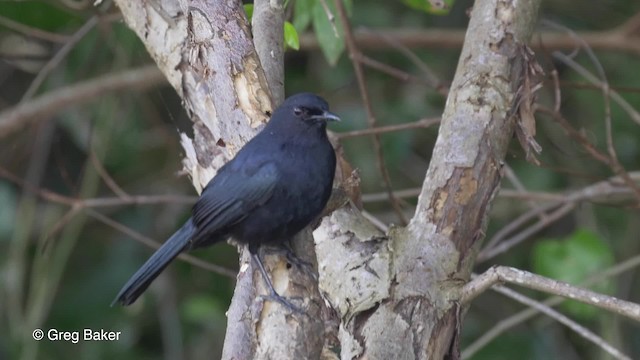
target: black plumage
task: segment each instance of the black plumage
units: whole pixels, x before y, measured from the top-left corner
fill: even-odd
[[[327,102],[319,96],[307,92],[288,97],[274,112],[264,129],[246,144],[231,161],[224,165],[207,185],[192,210],[192,217],[164,243],[128,281],[113,302],[128,305],[133,303],[168,264],[183,251],[211,245],[232,237],[237,241],[248,245],[253,258],[257,262],[273,295],[280,299],[273,288],[257,253],[260,244],[277,244],[292,237],[320,215],[330,196],[336,163],[335,153],[327,137],[326,130],[327,121],[340,119],[329,111]]]

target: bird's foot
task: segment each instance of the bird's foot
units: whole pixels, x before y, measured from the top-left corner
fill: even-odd
[[[289,245],[285,243],[280,246],[276,247],[269,248],[265,247],[264,250],[266,253],[277,254],[284,254],[285,257],[288,264],[294,265],[294,266],[307,275],[311,277],[316,281],[318,281],[318,276],[312,263],[304,260],[297,256],[293,250]]]
[[[293,313],[304,315],[305,313],[303,310],[291,302],[286,298],[280,295],[275,292],[270,293],[272,294],[266,295],[260,295],[260,298],[266,301],[272,301],[278,303],[289,310]]]

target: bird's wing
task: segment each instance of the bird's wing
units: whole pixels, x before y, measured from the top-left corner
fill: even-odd
[[[244,219],[252,209],[265,203],[272,195],[280,174],[273,163],[266,162],[256,166],[242,166],[235,168],[231,166],[224,167],[211,181],[204,190],[200,198],[193,207],[193,220],[200,234],[211,233],[232,225]]]

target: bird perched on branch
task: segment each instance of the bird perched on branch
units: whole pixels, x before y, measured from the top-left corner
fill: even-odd
[[[174,258],[184,251],[211,245],[224,241],[230,237],[240,243],[247,244],[253,260],[257,264],[273,298],[284,304],[290,304],[276,293],[262,263],[258,250],[261,244],[278,244],[291,238],[319,216],[330,197],[336,164],[335,153],[327,137],[326,130],[327,121],[338,121],[339,117],[330,112],[326,101],[319,96],[309,93],[301,93],[289,97],[276,109],[267,125],[237,153],[233,159],[223,166],[207,185],[192,210],[192,217],[165,242],[128,281],[113,302],[128,305],[134,302]]]

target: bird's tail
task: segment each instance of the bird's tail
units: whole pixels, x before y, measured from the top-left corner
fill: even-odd
[[[188,247],[189,241],[194,233],[195,227],[191,218],[168,239],[146,262],[128,281],[123,287],[111,305],[120,304],[125,306],[133,303],[147,288],[156,277],[165,269],[168,264],[184,250]]]

